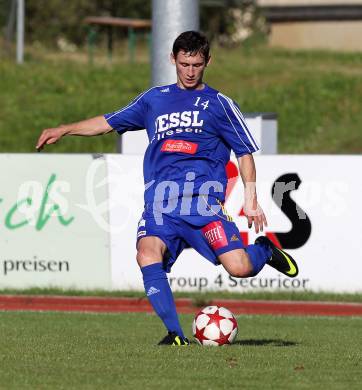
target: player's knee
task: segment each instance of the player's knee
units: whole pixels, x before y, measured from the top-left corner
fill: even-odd
[[[228,272],[232,277],[241,278],[250,276],[251,271],[248,266],[247,266],[243,264],[236,264],[238,265],[234,265],[227,270]]]
[[[162,261],[162,254],[157,251],[150,248],[139,248],[137,252],[136,260],[137,260],[139,266],[142,267],[156,263]]]
[[[146,237],[139,240],[137,247],[137,254],[136,258],[139,266],[142,267],[156,263],[162,262],[163,256],[166,250],[166,245],[157,237]]]

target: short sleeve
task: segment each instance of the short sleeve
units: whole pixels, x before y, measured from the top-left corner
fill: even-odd
[[[109,113],[104,115],[104,117],[110,126],[119,133],[121,134],[127,131],[145,129],[145,121],[146,105],[144,96],[146,91],[135,98],[131,103],[117,111]]]
[[[215,126],[220,135],[235,153],[236,157],[240,157],[244,155],[256,152],[259,148],[255,141],[237,104],[230,98],[220,93],[217,96],[219,104],[215,114],[216,118]]]

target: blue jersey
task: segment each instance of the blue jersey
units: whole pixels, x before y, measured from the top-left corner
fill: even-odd
[[[238,106],[233,100],[207,85],[201,90],[185,90],[180,88],[176,84],[154,87],[142,93],[127,106],[117,111],[103,115],[110,126],[121,134],[127,131],[146,129],[148,135],[149,143],[144,158],[145,204],[159,200],[163,200],[165,193],[165,183],[169,186],[168,191],[176,196],[189,195],[212,195],[224,202],[227,179],[225,166],[229,160],[232,149],[237,157],[257,151],[258,147],[247,126]]]

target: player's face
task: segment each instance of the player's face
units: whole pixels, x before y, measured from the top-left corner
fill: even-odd
[[[177,79],[177,83],[180,88],[185,89],[203,89],[202,80],[204,71],[206,67],[209,63],[210,59],[207,60],[199,53],[193,55],[180,50],[175,58],[171,52],[171,61],[176,67]]]

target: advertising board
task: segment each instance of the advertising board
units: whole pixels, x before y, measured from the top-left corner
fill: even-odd
[[[94,288],[111,288],[109,244],[109,234],[100,227],[94,217],[93,206],[107,200],[108,187],[97,188],[92,184],[94,180],[104,181],[107,173],[105,163],[93,176],[89,176],[89,168],[93,160],[92,155],[68,155],[0,154],[0,178],[1,182],[0,199],[0,288],[58,287],[83,289]]]
[[[262,290],[303,290],[345,292],[362,291],[362,257],[358,249],[362,234],[362,229],[359,223],[361,215],[359,199],[362,192],[361,184],[351,167],[362,166],[362,156],[312,156],[281,155],[277,156],[256,156],[258,192],[259,201],[265,212],[268,222],[265,234],[288,251],[298,262],[300,269],[298,277],[294,279],[286,278],[267,265],[257,277],[245,279],[231,278],[222,268],[213,266],[192,249],[188,249],[183,252],[172,269],[169,279],[173,290],[184,291],[228,290],[236,292]],[[132,206],[126,210],[116,206],[111,213],[113,221],[124,221],[127,215],[127,229],[121,234],[111,234],[112,250],[112,272],[113,288],[122,289],[142,289],[142,279],[135,260],[136,228],[143,206],[139,192],[142,193],[141,180],[141,158],[136,156],[107,156],[108,165],[111,158],[114,169],[109,193],[111,202],[116,204],[117,192],[113,187],[116,182],[117,170],[127,177],[127,190]],[[236,163],[234,159],[227,168],[230,179],[229,192],[225,205],[238,227],[245,244],[252,244],[257,236],[253,230],[248,229],[246,218],[242,214],[243,187],[241,179],[237,177]]]
[[[108,155],[97,157],[90,155],[52,155],[8,154],[0,156],[1,169],[0,218],[0,288],[55,287],[85,289],[143,290],[142,278],[136,260],[136,230],[143,211],[143,198],[142,155]],[[303,290],[341,292],[362,292],[362,262],[359,245],[362,235],[359,201],[362,185],[354,173],[362,164],[362,156],[334,156],[260,155],[255,157],[257,168],[258,198],[269,222],[263,233],[289,252],[297,261],[301,272],[296,279],[288,279],[267,265],[256,277],[241,279],[230,277],[221,266],[215,267],[191,248],[183,251],[169,275],[169,281],[174,291],[188,291],[226,290],[234,292],[276,290],[292,291]],[[236,161],[232,160],[227,167],[229,182],[225,206],[238,227],[245,246],[252,244],[257,236],[253,230],[248,229],[246,219],[242,212],[243,186],[237,172]]]

